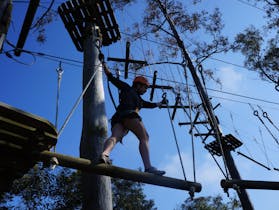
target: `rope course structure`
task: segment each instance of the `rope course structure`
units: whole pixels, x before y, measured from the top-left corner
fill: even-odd
[[[13,179],[19,177],[23,174],[38,161],[49,162],[50,158],[55,158],[55,164],[88,172],[166,187],[189,191],[190,196],[193,197],[195,192],[200,192],[202,188],[201,184],[196,181],[196,167],[194,138],[199,137],[205,149],[209,152],[225,178],[221,182],[221,186],[226,192],[230,188],[235,188],[245,209],[253,209],[245,189],[262,189],[279,190],[279,182],[270,182],[242,180],[237,170],[232,157],[231,152],[242,146],[242,142],[231,134],[224,135],[221,131],[218,118],[214,113],[220,104],[213,106],[208,94],[203,73],[203,68],[201,64],[195,67],[166,10],[161,2],[157,1],[160,8],[170,26],[173,35],[176,39],[184,62],[159,62],[149,63],[145,60],[137,60],[131,59],[131,42],[126,42],[125,58],[107,57],[108,61],[124,63],[124,78],[129,80],[129,64],[138,64],[135,70],[136,74],[145,67],[163,64],[178,66],[182,78],[185,82],[177,82],[173,75],[169,77],[165,76],[158,77],[158,71],[153,71],[150,97],[151,102],[154,98],[154,94],[160,90],[166,103],[161,108],[167,110],[183,174],[184,180],[168,177],[159,177],[150,174],[109,165],[99,164],[90,159],[70,157],[50,151],[56,144],[57,140],[69,121],[73,113],[81,101],[98,72],[94,71],[85,86],[64,123],[58,131],[58,117],[61,81],[63,72],[61,59],[57,71],[58,76],[55,126],[43,119],[12,107],[6,104],[0,103],[0,119],[1,127],[6,128],[0,130],[1,137],[0,141],[1,159],[1,180],[9,180],[5,184],[1,182],[1,191],[7,190]],[[84,50],[83,41],[87,35],[86,22],[94,20],[94,24],[99,27],[99,32],[102,37],[103,45],[108,46],[120,39],[120,33],[111,8],[107,0],[99,0],[97,5],[87,5],[83,0],[71,0],[61,5],[58,10],[62,20],[77,50],[83,52]],[[178,140],[174,126],[175,120],[181,110],[188,121],[178,123],[178,125],[187,127],[191,138],[193,174],[193,181],[187,180]],[[254,114],[265,127],[278,146],[279,141],[266,124],[262,118],[266,119],[279,132],[279,129],[272,120],[268,113],[258,106],[262,113],[263,118],[259,115],[259,111],[255,110],[253,106],[249,104]],[[14,48],[15,54],[26,53],[38,56],[48,56],[41,53],[22,50],[24,41],[20,41]],[[272,168],[257,161],[241,152],[236,153],[269,170]],[[193,86],[197,91],[199,102],[195,102],[192,90]],[[8,157],[10,166],[3,165]],[[190,85],[190,72],[194,85]],[[215,156],[220,157],[222,164],[218,162]],[[13,159],[16,153],[20,154],[17,159]],[[8,170],[11,172],[8,176],[4,175]],[[169,84],[157,84],[162,81]],[[171,93],[171,97],[167,98],[167,93]],[[23,165],[20,159],[26,159]],[[170,85],[173,81],[177,86]],[[97,69],[100,65],[93,66]],[[200,78],[196,73],[200,72]]]
[[[48,136],[46,137],[41,135],[37,136],[32,133],[27,135],[24,131],[20,138],[21,139],[28,139],[30,148],[37,146],[32,144],[33,142],[40,141],[39,146],[44,143],[48,146],[36,148],[30,152],[25,146],[19,147],[20,140],[11,144],[13,137],[19,135],[18,132],[19,132],[17,123],[13,123],[9,131],[1,130],[1,142],[5,145],[12,149],[17,148],[17,152],[19,151],[23,153],[22,155],[29,155],[33,160],[32,165],[36,161],[40,160],[45,161],[55,158],[54,164],[58,163],[62,166],[74,168],[109,176],[139,181],[146,183],[179,189],[190,191],[189,192],[192,197],[195,192],[201,192],[201,186],[199,183],[176,179],[168,177],[160,177],[140,172],[120,168],[113,166],[103,166],[99,164],[92,164],[91,160],[68,157],[54,153],[49,152],[50,148],[54,146],[57,140],[70,118],[72,113],[86,93],[87,89],[90,85],[98,71],[96,69],[85,86],[82,93],[59,131],[58,133],[51,123],[46,129],[52,128],[52,144],[48,143],[49,134],[44,131],[39,132]],[[88,5],[81,1],[69,1],[61,5],[58,10],[61,17],[78,51],[84,51],[81,44],[86,32],[85,26],[81,20],[88,21],[95,20],[97,25],[100,25],[100,32],[103,36],[103,44],[108,45],[120,38],[116,22],[115,22],[112,11],[107,1],[99,1],[97,5]],[[58,109],[60,85],[62,74],[61,62],[57,70],[58,76],[57,102],[56,109]],[[17,119],[23,119],[29,114],[22,111],[16,111],[15,114]],[[16,110],[13,108],[5,105],[1,105],[4,114]],[[6,116],[1,116],[2,123],[7,124],[12,120]],[[35,121],[36,116],[30,116],[30,124],[35,124],[40,122]],[[128,69],[128,62],[131,62],[129,58],[129,52],[126,55],[126,65]],[[36,133],[42,128],[36,128],[31,131]],[[56,110],[56,124],[57,127],[58,110]],[[101,18],[97,16],[103,16],[104,22],[100,22]],[[20,49],[20,52],[25,51],[20,47],[16,47],[16,49]],[[91,12],[90,8],[99,8]],[[5,138],[2,137],[8,133],[9,137]],[[17,171],[24,171],[17,167],[16,168]],[[92,20],[92,15],[97,15],[96,16]],[[39,121],[45,122],[41,118]],[[25,126],[21,125],[21,130]],[[108,11],[104,13],[102,10]],[[110,19],[106,17],[110,15]],[[107,32],[107,36],[103,35]],[[129,51],[127,46],[127,51]],[[0,147],[5,149],[5,147]]]

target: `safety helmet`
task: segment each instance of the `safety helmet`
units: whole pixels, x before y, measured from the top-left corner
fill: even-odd
[[[148,86],[150,85],[147,79],[143,76],[139,76],[135,77],[135,78],[133,82],[134,83],[138,83]]]

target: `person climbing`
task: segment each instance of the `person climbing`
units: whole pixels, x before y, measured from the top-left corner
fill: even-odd
[[[105,62],[102,60],[104,71],[109,81],[120,90],[119,99],[119,104],[116,110],[116,113],[112,116],[111,123],[111,136],[105,141],[104,146],[103,152],[101,155],[100,160],[102,163],[111,164],[109,156],[114,147],[118,142],[122,142],[122,138],[130,131],[131,131],[135,134],[139,141],[139,150],[146,172],[161,176],[165,174],[165,171],[159,170],[151,165],[149,149],[149,136],[142,121],[142,119],[139,114],[139,110],[142,108],[153,108],[160,107],[164,102],[153,103],[143,100],[141,97],[147,90],[149,86],[149,82],[145,77],[141,76],[135,77],[134,81],[132,86],[114,77],[108,68]]]

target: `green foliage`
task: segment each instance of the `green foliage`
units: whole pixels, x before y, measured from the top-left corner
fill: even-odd
[[[235,39],[234,46],[234,51],[240,51],[244,55],[245,59],[245,66],[251,70],[259,71],[260,76],[264,79],[268,79],[273,82],[277,84],[279,75],[279,61],[279,21],[279,1],[271,0],[268,1],[264,0],[251,0],[249,1],[264,8],[265,12],[266,24],[261,27],[263,28],[256,28],[255,26],[251,26],[246,29],[242,32],[238,34]]]
[[[210,196],[206,197],[200,197],[196,198],[193,200],[191,200],[191,198],[186,199],[182,205],[178,208],[175,210],[233,210],[242,209],[240,203],[234,198],[232,199],[228,202],[223,202],[223,198],[219,195],[215,197]]]
[[[154,201],[152,200],[147,200],[142,188],[143,184],[135,182],[125,180],[117,179],[112,179],[113,202],[113,209],[116,210],[123,210],[127,209],[140,210],[150,210],[155,209],[154,206]]]
[[[211,55],[217,53],[229,51],[230,46],[227,38],[221,35],[224,24],[222,21],[222,16],[220,12],[217,8],[211,12],[198,8],[199,1],[193,1],[191,6],[187,2],[187,8],[185,2],[174,0],[168,1],[161,1],[166,10],[164,11],[173,21],[179,34],[189,34],[189,38],[196,33],[204,33],[208,41],[196,42],[191,47],[191,51],[195,56],[198,63],[209,57]],[[178,55],[177,41],[173,35],[161,11],[157,1],[147,0],[147,7],[146,7],[142,23],[138,23],[134,35],[137,37],[148,33],[156,37],[156,39],[163,43],[167,43],[161,47],[160,51],[161,55],[161,59],[165,59],[169,57],[176,58]]]
[[[0,207],[4,208],[8,208],[35,209],[62,209],[67,207],[67,209],[74,209],[81,206],[80,179],[79,173],[73,172],[69,169],[57,169],[54,173],[50,171],[46,168],[41,168],[41,165],[37,165],[32,169],[20,179],[14,181],[12,188],[10,192],[6,193],[4,201],[0,205]]]
[[[11,191],[5,194],[4,199],[0,204],[0,209],[15,209],[19,208],[24,209],[68,209],[66,210],[75,209],[80,209],[82,200],[81,183],[81,172],[63,168],[59,168],[54,171],[36,165],[36,166],[20,179],[14,181]],[[118,179],[112,179],[113,207],[116,210],[132,209],[135,210],[149,210],[154,209],[154,201],[146,199],[146,195],[144,195],[142,186],[144,184]]]

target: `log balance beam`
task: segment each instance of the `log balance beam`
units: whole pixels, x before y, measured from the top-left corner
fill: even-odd
[[[111,177],[118,178],[155,185],[166,187],[183,190],[191,192],[201,192],[201,184],[199,183],[181,180],[174,178],[162,176],[158,176],[153,174],[127,169],[105,164],[101,163],[102,164],[94,164],[91,160],[64,155],[48,151],[43,151],[35,155],[42,161],[48,161],[55,156],[58,160],[60,166],[77,169],[86,172],[109,176]]]
[[[221,187],[225,189],[232,188],[236,188],[238,187],[244,189],[257,189],[274,190],[279,190],[279,182],[260,181],[242,180],[238,180],[232,179],[234,180],[221,180]]]

